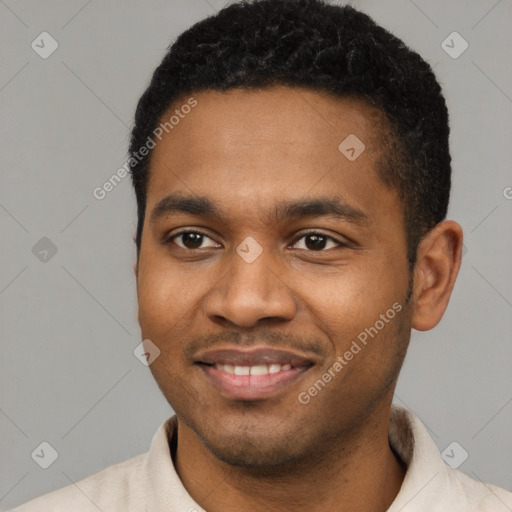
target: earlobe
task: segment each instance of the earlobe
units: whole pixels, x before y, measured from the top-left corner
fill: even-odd
[[[461,262],[463,234],[461,226],[457,222],[447,220],[436,225],[422,240],[418,247],[416,264],[414,269],[413,306],[412,327],[417,330],[424,331],[431,329],[439,323],[446,309],[457,277]]]

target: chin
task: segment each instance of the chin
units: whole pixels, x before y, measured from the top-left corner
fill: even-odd
[[[299,429],[293,429],[289,431],[277,428],[275,424],[255,425],[228,424],[221,422],[213,424],[201,423],[190,425],[205,447],[218,459],[232,466],[238,466],[257,469],[261,469],[287,465],[295,462],[304,457],[303,451],[308,447],[303,446],[304,438],[300,436]]]
[[[261,470],[285,466],[296,462],[303,457],[297,450],[297,445],[293,441],[283,442],[282,440],[273,438],[261,439],[254,439],[240,435],[235,437],[231,436],[225,439],[218,439],[210,440],[202,438],[202,440],[207,449],[218,459],[232,466],[243,467],[257,470]]]
[[[231,466],[244,467],[248,469],[261,470],[281,467],[294,464],[306,459],[319,449],[318,442],[319,438],[308,432],[304,425],[304,418],[292,413],[285,414],[281,411],[276,411],[274,407],[262,408],[260,404],[242,403],[233,408],[219,409],[207,413],[204,408],[191,409],[182,402],[174,403],[173,409],[180,419],[197,437],[208,451],[219,460]]]

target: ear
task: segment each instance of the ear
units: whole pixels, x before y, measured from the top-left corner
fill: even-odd
[[[417,330],[422,331],[430,330],[439,323],[447,307],[461,264],[463,235],[461,226],[453,221],[446,220],[438,224],[423,238],[418,247],[417,256],[414,273],[412,327]]]

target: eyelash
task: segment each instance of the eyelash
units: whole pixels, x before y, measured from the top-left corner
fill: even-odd
[[[327,235],[321,232],[312,230],[301,234],[299,237],[294,240],[292,244],[294,245],[300,240],[305,237],[309,235],[319,235],[325,238],[326,240],[335,242],[340,247],[348,247],[348,244],[341,241],[329,235]],[[205,233],[194,229],[187,229],[174,234],[170,237],[165,240],[164,243],[166,245],[174,241],[174,239],[184,234],[195,234],[212,239],[210,236]],[[185,248],[178,246],[178,248],[184,251],[193,251],[200,250],[200,248],[195,249],[191,249]],[[328,249],[322,249],[317,251],[309,250],[307,252],[327,252]],[[300,249],[303,250],[308,250],[306,249]]]

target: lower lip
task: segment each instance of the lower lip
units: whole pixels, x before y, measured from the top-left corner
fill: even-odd
[[[268,398],[299,380],[311,367],[309,366],[297,367],[271,374],[261,375],[235,375],[201,363],[199,366],[210,381],[228,398],[242,400],[254,400]]]

